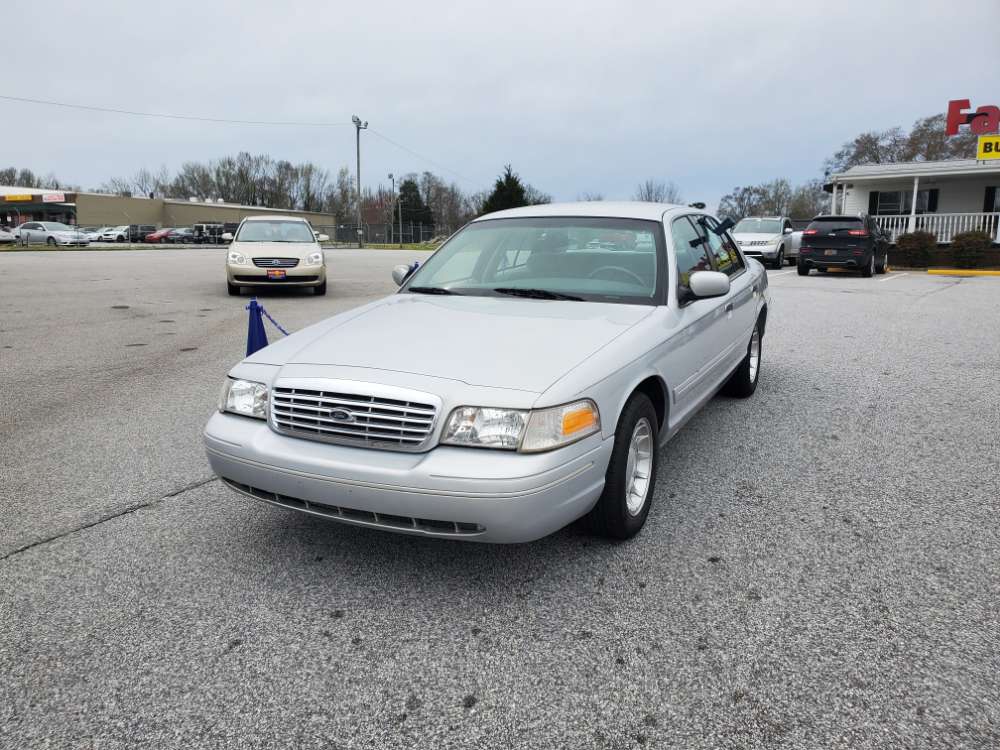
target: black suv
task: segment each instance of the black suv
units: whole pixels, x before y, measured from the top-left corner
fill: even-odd
[[[888,255],[889,237],[869,215],[855,216],[823,215],[815,217],[803,232],[797,263],[798,275],[807,276],[812,267],[824,273],[828,268],[840,268],[860,271],[864,277],[885,273],[888,266]]]

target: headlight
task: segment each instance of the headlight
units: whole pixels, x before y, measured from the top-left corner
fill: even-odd
[[[235,251],[230,250],[228,254],[228,263],[234,265],[247,265],[248,263],[247,257],[240,253]]]
[[[324,256],[322,251],[318,251],[311,253],[307,256],[305,264],[307,266],[318,266],[323,265],[324,260]]]
[[[495,448],[509,450],[516,450],[527,422],[530,411],[493,408],[471,407],[460,407],[452,411],[441,438],[442,443],[462,446]]]
[[[266,385],[251,381],[227,378],[220,393],[219,410],[223,412],[229,412],[246,416],[263,419],[267,419],[268,389]]]
[[[547,451],[573,443],[600,430],[600,418],[596,404],[588,399],[561,406],[533,411],[480,407],[459,407],[452,412],[445,426],[441,439],[442,444],[512,450],[529,453]]]

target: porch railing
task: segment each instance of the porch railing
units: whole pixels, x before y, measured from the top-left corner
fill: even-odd
[[[998,227],[1000,227],[1000,212],[980,213],[932,213],[920,214],[915,217],[915,230],[926,231],[936,235],[938,243],[950,243],[954,235],[963,232],[977,230],[985,231],[992,237],[994,242],[998,242]],[[900,235],[909,231],[910,215],[878,215],[874,217],[881,228],[890,234],[892,243],[895,243]]]

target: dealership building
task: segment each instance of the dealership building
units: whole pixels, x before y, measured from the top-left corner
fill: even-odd
[[[0,226],[17,226],[27,221],[50,221],[83,226],[152,225],[158,227],[182,227],[205,223],[236,223],[248,216],[272,213],[302,217],[309,220],[314,227],[331,227],[337,223],[333,214],[241,205],[221,202],[159,198],[141,198],[86,192],[71,192],[0,186]]]

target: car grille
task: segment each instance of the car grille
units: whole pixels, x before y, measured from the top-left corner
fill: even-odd
[[[299,262],[299,258],[253,258],[253,262],[257,267],[266,268],[293,268],[297,266]]]
[[[419,531],[440,535],[474,535],[483,533],[486,529],[478,523],[421,518],[365,511],[340,506],[316,503],[254,487],[223,477],[222,481],[234,490],[260,500],[283,507],[302,511],[336,520],[391,529]]]
[[[300,283],[313,282],[317,281],[319,277],[315,275],[303,275],[289,276],[281,278],[269,278],[264,275],[234,275],[235,282],[246,282],[278,284],[285,283]]]
[[[275,387],[271,393],[271,409],[272,425],[277,431],[299,437],[327,442],[391,450],[416,451],[424,447],[429,439],[434,426],[437,410],[433,404],[380,397],[362,394],[283,387]]]

